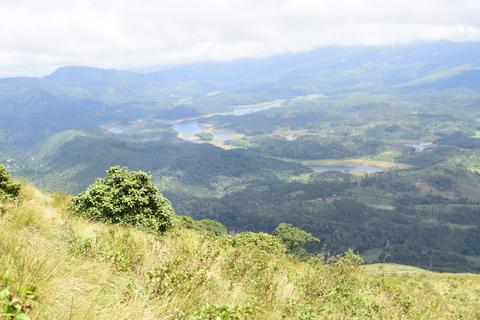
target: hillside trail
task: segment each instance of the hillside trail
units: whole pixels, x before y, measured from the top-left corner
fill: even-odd
[[[47,219],[58,224],[64,224],[65,220],[63,219],[61,214],[58,209],[54,207],[54,200],[51,195],[46,194],[35,188],[32,188],[32,198],[26,201],[25,206],[30,206],[36,208],[37,210],[40,209],[38,213],[42,215]]]

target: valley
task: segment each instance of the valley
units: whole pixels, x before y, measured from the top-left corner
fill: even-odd
[[[480,0],[341,0],[246,0],[80,1],[0,1],[0,320],[465,320],[480,320],[480,18]]]
[[[448,43],[440,42],[397,47],[344,48],[214,64],[193,64],[150,73],[141,73],[80,67],[65,67],[44,78],[0,79],[0,159],[16,177],[24,179],[45,190],[75,194],[83,190],[114,164],[151,172],[155,183],[172,202],[177,212],[201,219],[216,219],[226,225],[230,232],[247,231],[271,232],[279,223],[287,222],[306,230],[322,240],[308,248],[312,251],[326,250],[333,255],[351,248],[368,258],[368,262],[393,262],[452,272],[480,272],[480,141],[477,134],[480,129],[480,95],[476,89],[478,74],[463,65],[480,65],[479,43]],[[191,71],[186,82],[185,70]],[[443,53],[432,58],[432,52]],[[340,58],[351,63],[339,63]]]

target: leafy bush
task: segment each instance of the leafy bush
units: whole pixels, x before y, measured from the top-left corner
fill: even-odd
[[[200,228],[207,233],[211,235],[218,236],[226,235],[227,234],[227,230],[225,226],[221,223],[215,220],[207,219],[202,219],[197,222]]]
[[[8,209],[11,205],[12,200],[18,198],[20,194],[20,184],[16,183],[11,179],[10,175],[2,164],[0,164],[0,215],[8,211]]]
[[[17,198],[20,194],[20,184],[16,183],[17,182],[12,181],[10,174],[2,164],[0,164],[0,200],[2,197]]]
[[[221,223],[215,220],[208,219],[196,220],[189,216],[182,216],[177,216],[178,220],[177,226],[182,226],[188,229],[192,229],[205,232],[206,234],[214,236],[222,236],[227,234],[228,232],[227,228]]]
[[[230,238],[229,242],[232,247],[243,248],[249,248],[254,249],[258,251],[273,255],[283,254],[285,252],[285,248],[283,244],[275,237],[269,234],[260,232],[261,233],[249,232],[243,232],[237,234]]]
[[[302,252],[305,245],[310,242],[321,242],[318,238],[307,232],[290,224],[282,223],[277,226],[278,227],[274,230],[273,234],[281,240],[285,245],[290,253],[298,254]]]
[[[70,208],[78,214],[91,219],[113,223],[123,223],[154,231],[163,232],[171,226],[174,213],[170,202],[161,194],[153,183],[149,174],[141,171],[130,171],[126,168],[116,166],[111,168],[107,172],[107,177],[97,179],[88,189],[72,199],[70,203]]]

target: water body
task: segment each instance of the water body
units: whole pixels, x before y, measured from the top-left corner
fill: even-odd
[[[350,166],[308,166],[316,172],[334,171],[353,172],[375,173],[382,172],[383,170],[382,168],[374,166],[364,165],[354,165]]]
[[[199,121],[194,120],[190,121],[180,122],[173,125],[173,128],[180,133],[188,135],[194,135],[199,133],[203,131],[198,122]]]
[[[406,144],[403,146],[412,147],[414,148],[416,152],[420,152],[427,148],[429,146],[433,144],[433,142],[422,142],[424,143],[420,143]]]
[[[179,137],[185,140],[190,141],[200,141],[196,135],[202,132],[208,132],[213,134],[213,139],[219,141],[224,142],[228,140],[234,140],[235,136],[227,131],[219,130],[204,130],[199,124],[197,120],[190,120],[186,121],[173,124],[173,128],[179,133]],[[276,100],[271,102],[266,103],[262,103],[251,105],[240,106],[236,108],[231,112],[229,114],[236,116],[239,116],[261,111],[276,107],[280,107],[284,100]],[[215,115],[215,114],[203,116],[205,118]]]
[[[173,124],[173,128],[179,133],[179,137],[188,141],[196,141],[200,140],[195,135],[204,132],[208,132],[214,135],[214,139],[223,142],[235,139],[235,135],[227,131],[214,129],[215,130],[204,130],[199,124],[197,120],[189,120]],[[233,111],[225,113],[224,115],[229,115],[240,116],[275,108],[283,107],[284,99],[278,99],[276,100],[248,105],[237,106]],[[207,118],[218,114],[210,114],[202,117],[203,118]],[[291,140],[297,138],[292,136]]]
[[[172,126],[179,134],[180,138],[187,141],[198,141],[196,134],[203,132],[203,131],[198,122],[198,121],[194,120],[192,121],[188,121],[176,123]]]
[[[191,121],[180,122],[174,124],[173,127],[179,134],[182,139],[189,141],[199,141],[199,139],[196,135],[203,132],[207,132],[213,134],[213,139],[223,142],[235,139],[234,135],[230,133],[225,131],[216,130],[210,131],[212,130],[206,130],[200,126],[197,120],[193,120]]]

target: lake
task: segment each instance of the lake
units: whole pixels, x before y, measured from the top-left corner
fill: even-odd
[[[196,135],[202,132],[207,132],[213,134],[213,140],[224,142],[228,140],[232,140],[235,139],[234,135],[226,131],[214,129],[215,130],[206,130],[200,126],[197,120],[181,122],[173,124],[173,128],[179,133],[179,137],[184,140],[196,142],[200,141]]]
[[[327,166],[323,165],[325,166],[308,166],[316,172],[334,171],[353,172],[375,173],[382,172],[383,170],[382,168],[374,166],[366,165],[362,165],[340,166]]]
[[[199,133],[203,131],[201,127],[199,126],[198,121],[194,120],[192,121],[188,121],[176,123],[172,127],[181,135],[190,136],[194,136]]]

